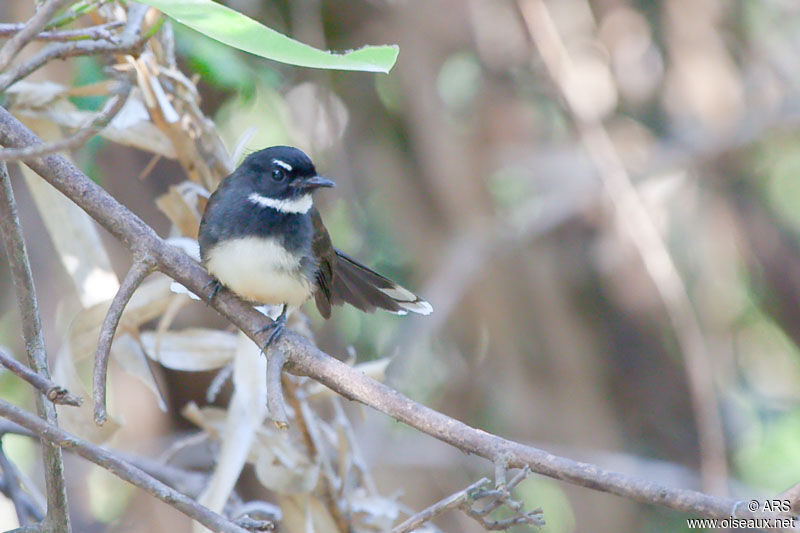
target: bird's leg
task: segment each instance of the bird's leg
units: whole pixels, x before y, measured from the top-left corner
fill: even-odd
[[[211,292],[208,298],[208,302],[211,303],[217,294],[221,287],[221,283],[214,277],[210,282],[205,285],[204,289],[211,289]]]
[[[287,318],[287,313],[288,305],[284,304],[280,315],[266,326],[259,329],[256,333],[261,333],[267,331],[271,331],[268,338],[262,349],[265,353],[273,342],[277,341],[284,332]]]

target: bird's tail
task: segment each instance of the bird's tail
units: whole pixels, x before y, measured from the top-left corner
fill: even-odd
[[[424,315],[430,314],[433,309],[429,303],[401,286],[352,259],[340,251],[336,249],[337,260],[334,267],[333,284],[331,294],[333,303],[340,303],[336,300],[346,302],[363,311],[371,312],[378,308],[402,315],[412,312]]]

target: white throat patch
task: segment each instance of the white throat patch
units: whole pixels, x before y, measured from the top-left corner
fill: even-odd
[[[305,214],[311,209],[313,203],[311,195],[307,194],[296,199],[276,199],[267,197],[254,192],[248,196],[248,200],[259,206],[272,208],[282,213]]]

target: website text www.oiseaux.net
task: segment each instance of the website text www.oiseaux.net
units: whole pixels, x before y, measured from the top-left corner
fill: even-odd
[[[687,527],[690,529],[771,529],[794,528],[797,524],[797,517],[759,518],[743,518],[729,517],[724,519],[708,518],[691,518],[687,519]]]

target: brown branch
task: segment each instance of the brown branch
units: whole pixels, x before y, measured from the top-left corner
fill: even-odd
[[[446,497],[420,512],[408,518],[408,519],[392,529],[390,533],[408,533],[415,530],[439,515],[447,511],[458,507],[469,499],[472,492],[481,488],[490,482],[488,478],[483,478],[461,490],[451,495]]]
[[[123,280],[111,303],[100,330],[94,364],[93,380],[94,420],[98,425],[102,425],[107,419],[106,403],[107,381],[107,371],[111,345],[125,307],[135,291],[146,277],[154,270],[154,262],[146,255],[141,255],[135,261]]]
[[[370,406],[408,425],[467,452],[492,460],[504,457],[509,468],[521,468],[528,465],[534,472],[577,485],[613,494],[644,503],[666,507],[705,517],[753,517],[742,502],[689,490],[672,488],[653,482],[603,469],[596,465],[575,461],[476,429],[416,402],[387,386],[373,380],[319,350],[303,337],[289,331],[276,345],[287,357],[286,369],[296,374],[309,376],[342,395]],[[177,248],[167,244],[146,224],[87,177],[71,163],[58,154],[26,162],[32,169],[77,204],[131,250],[147,250],[157,263],[157,268],[200,296],[209,297],[211,277],[202,267]],[[228,291],[220,291],[213,300],[213,307],[260,345],[265,341],[257,331],[265,326],[266,317]],[[38,138],[4,109],[0,107],[0,144],[17,147],[42,144]]]
[[[582,143],[599,174],[605,190],[621,219],[662,301],[683,356],[700,448],[701,470],[704,490],[726,494],[727,469],[724,434],[709,355],[700,325],[684,284],[667,247],[633,183],[612,140],[596,111],[586,109],[575,99],[584,89],[574,84],[580,79],[548,9],[543,0],[518,0],[518,5],[529,36],[538,51],[549,74],[563,97]]]
[[[4,91],[10,85],[39,68],[52,59],[73,57],[86,55],[135,53],[146,41],[147,35],[141,32],[145,15],[149,7],[140,4],[132,3],[128,11],[128,21],[119,36],[118,42],[110,42],[106,40],[90,40],[50,44],[26,61],[0,75],[0,92]]]
[[[66,138],[43,146],[29,147],[18,149],[0,149],[0,160],[10,161],[15,160],[24,160],[42,156],[46,154],[64,150],[72,150],[81,146],[108,125],[124,106],[133,86],[128,82],[123,82],[118,94],[107,101],[104,107],[87,126],[80,128],[72,135]]]
[[[77,437],[56,426],[49,424],[19,408],[0,399],[0,415],[33,432],[51,444],[71,451],[111,472],[122,479],[140,488],[214,531],[236,533],[246,533],[245,529],[236,525],[229,520],[201,505],[192,499],[161,482],[130,463],[122,459],[113,452]]]
[[[69,392],[69,391],[50,380],[33,371],[2,350],[0,350],[0,363],[10,371],[22,379],[26,381],[39,391],[49,400],[53,403],[76,406],[80,406],[82,402],[82,398]]]
[[[286,362],[286,354],[281,350],[275,349],[271,347],[267,352],[267,367],[266,371],[267,391],[267,406],[270,417],[278,428],[283,429],[288,428],[288,420],[283,395],[281,379],[281,375]]]
[[[6,163],[0,160],[0,235],[4,243],[20,312],[29,365],[43,378],[49,380],[50,376],[34,282]],[[42,441],[45,480],[48,504],[45,528],[62,531],[69,533],[70,529],[62,454],[59,448]],[[51,424],[57,425],[57,413],[54,405],[48,401],[44,394],[36,394],[36,405],[39,416]]]
[[[106,40],[112,42],[116,41],[116,36],[108,30],[124,25],[122,21],[116,21],[105,24],[69,30],[55,31],[42,31],[33,36],[31,40],[50,41],[65,41],[89,39]],[[0,36],[5,36],[18,34],[26,25],[23,23],[0,23]]]
[[[74,0],[51,0],[38,8],[33,17],[26,22],[23,28],[14,35],[0,50],[0,71],[5,70],[8,65],[24,46],[34,38],[45,26],[52,17],[59,9]]]

